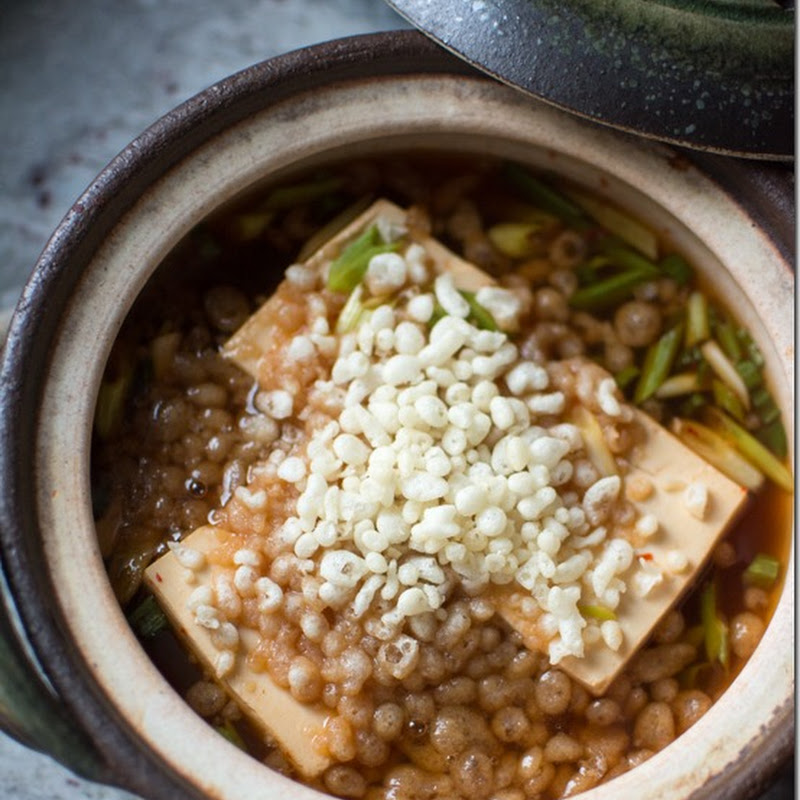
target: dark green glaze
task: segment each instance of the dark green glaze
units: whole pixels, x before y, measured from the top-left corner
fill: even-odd
[[[713,152],[761,158],[790,159],[794,148],[794,13],[768,0],[522,0],[452,0],[446,3],[426,0],[389,0],[390,4],[438,42],[489,74],[554,104],[597,121],[638,134]]]

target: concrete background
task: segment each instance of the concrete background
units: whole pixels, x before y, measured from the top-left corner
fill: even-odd
[[[0,321],[16,299],[51,231],[92,178],[125,144],[172,107],[220,79],[257,61],[306,45],[351,34],[405,27],[404,21],[378,0],[81,0],[4,0],[0,13],[0,285]],[[82,781],[44,755],[32,752],[0,733],[0,797],[33,800],[130,800],[130,794]],[[762,800],[786,800],[794,795],[791,769]]]

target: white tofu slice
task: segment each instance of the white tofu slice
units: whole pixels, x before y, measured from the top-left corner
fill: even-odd
[[[239,628],[240,646],[233,671],[219,681],[246,715],[277,743],[284,754],[303,777],[310,779],[319,776],[332,762],[324,747],[324,728],[329,712],[321,707],[303,704],[295,699],[289,691],[275,684],[267,673],[256,673],[247,665],[246,657],[260,641],[257,631]],[[193,573],[195,580],[187,582],[187,570],[171,551],[149,566],[145,573],[145,581],[171,622],[175,631],[188,645],[209,673],[215,675],[215,661],[219,653],[212,643],[210,631],[198,625],[187,604],[192,591],[199,585],[210,584],[213,568],[207,564],[204,569]],[[220,546],[216,528],[205,526],[183,539],[181,543],[206,555]]]
[[[644,413],[636,411],[636,419],[645,430],[645,439],[632,455],[630,471],[623,477],[625,482],[648,481],[654,489],[648,498],[634,503],[640,515],[653,514],[658,521],[658,530],[639,550],[648,552],[656,564],[667,564],[672,550],[682,553],[688,561],[684,570],[670,574],[644,597],[637,597],[630,587],[615,612],[624,636],[622,645],[616,653],[602,644],[588,646],[584,658],[566,657],[558,666],[597,696],[604,692],[644,642],[657,624],[694,582],[717,543],[744,510],[749,496],[747,490],[726,477]],[[525,616],[519,605],[503,594],[499,601],[500,615],[521,634],[527,646],[537,650],[546,650],[535,621]],[[694,515],[685,502],[684,491],[692,484],[704,485],[708,495],[708,503],[702,519]]]
[[[271,347],[273,310],[269,299],[241,327],[225,344],[222,353],[255,378],[259,379],[259,363],[262,356]],[[307,259],[305,266],[318,269],[327,261],[335,258],[342,249],[380,217],[390,224],[404,226],[406,218],[405,210],[386,200],[380,198],[336,235]],[[422,237],[415,240],[424,247],[435,269],[439,272],[450,272],[457,287],[466,291],[475,291],[480,288],[494,283],[493,279],[483,271],[459,257],[432,237]]]

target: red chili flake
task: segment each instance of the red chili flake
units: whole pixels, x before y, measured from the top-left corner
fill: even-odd
[[[652,553],[648,552],[644,552],[646,553],[642,553],[638,554],[639,557],[647,561],[652,561],[654,557]]]
[[[156,576],[156,581],[160,583],[163,582],[163,579],[160,573],[156,573],[155,578]]]

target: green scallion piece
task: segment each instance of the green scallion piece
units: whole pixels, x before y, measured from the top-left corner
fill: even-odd
[[[788,444],[785,429],[780,419],[777,419],[772,422],[758,429],[755,434],[759,441],[763,444],[780,459],[785,459],[788,454]]]
[[[656,264],[615,238],[607,238],[600,245],[603,253],[610,258],[613,263],[627,271],[634,271],[654,280],[664,276]]]
[[[588,194],[581,190],[569,187],[564,192],[603,228],[613,235],[618,237],[648,258],[656,259],[658,255],[658,239],[652,230],[620,209],[612,205],[607,201]]]
[[[114,380],[102,382],[99,389],[94,421],[94,429],[97,436],[104,441],[112,437],[121,425],[123,421],[127,401],[133,381],[134,371],[132,367],[126,365],[122,373]]]
[[[256,212],[239,215],[232,220],[232,232],[237,241],[243,242],[252,241],[259,237],[274,219],[275,213],[271,211]]]
[[[328,288],[333,291],[342,292],[350,292],[362,281],[372,257],[385,252],[394,252],[400,248],[400,240],[389,243],[383,241],[377,225],[372,225],[346,247],[335,260],[331,263],[328,276]]]
[[[635,288],[651,279],[648,275],[636,270],[629,270],[612,276],[595,283],[581,287],[570,296],[569,305],[577,310],[598,311],[617,305],[631,296]]]
[[[736,370],[739,374],[744,382],[745,386],[751,391],[762,384],[763,380],[760,368],[751,360],[740,360],[734,364]]]
[[[781,488],[790,493],[793,491],[793,478],[788,468],[754,436],[725,413],[715,408],[708,408],[706,412],[708,424],[740,451],[742,455]]]
[[[634,365],[629,365],[616,373],[614,377],[618,387],[624,392],[640,375],[640,369]]]
[[[677,358],[675,364],[675,369],[682,371],[699,367],[703,362],[702,355],[698,347],[692,347],[687,349],[683,349]]]
[[[762,386],[751,392],[752,403],[762,424],[769,424],[780,417],[780,411],[771,394],[766,387]]]
[[[746,352],[747,356],[759,369],[764,367],[765,361],[760,349],[751,335],[745,328],[738,328],[736,331],[736,336],[742,344]]]
[[[726,384],[718,379],[714,378],[711,383],[714,400],[715,405],[722,409],[740,422],[744,421],[746,413],[744,407],[736,393]]]
[[[434,300],[434,306],[432,314],[430,319],[428,322],[429,327],[432,327],[443,318],[449,315],[447,313],[437,300]]]
[[[701,381],[697,372],[684,372],[671,375],[664,380],[654,393],[656,398],[663,400],[698,393],[708,388],[705,382]]]
[[[683,324],[678,324],[661,336],[659,340],[650,346],[647,351],[641,373],[633,397],[635,403],[640,404],[652,396],[670,374],[680,346],[683,335]]]
[[[687,417],[693,417],[697,415],[699,411],[707,406],[709,401],[708,397],[704,394],[698,392],[690,395],[681,403],[680,410],[680,415]]]
[[[684,443],[699,455],[741,486],[754,491],[759,489],[763,483],[763,475],[740,451],[718,432],[692,419],[674,418],[671,424],[672,431]]]
[[[739,342],[736,336],[734,328],[728,320],[718,318],[714,330],[714,334],[719,344],[729,359],[735,363],[742,359],[742,350]]]
[[[588,604],[582,604],[577,606],[579,611],[583,616],[603,621],[617,620],[617,616],[614,611],[604,606]]]
[[[298,263],[305,261],[315,252],[332,239],[350,223],[366,210],[373,200],[372,195],[367,194],[355,202],[339,212],[313,233],[301,248],[295,258]]]
[[[701,596],[701,620],[704,632],[704,639],[706,655],[710,662],[718,662],[727,670],[729,659],[729,644],[728,627],[719,614],[717,608],[715,583],[711,582],[704,589]]]
[[[516,222],[505,222],[494,225],[488,229],[487,235],[492,244],[501,254],[514,259],[527,258],[539,251],[542,246],[541,238],[542,226],[536,223]]]
[[[242,751],[247,752],[247,746],[243,739],[232,723],[227,719],[223,724],[215,726],[215,730],[222,736]]]
[[[128,622],[136,634],[142,639],[151,639],[169,627],[168,619],[153,595],[148,595],[128,616]]]
[[[358,284],[353,290],[341,310],[335,326],[335,333],[342,334],[355,330],[358,324],[364,310],[364,306],[362,302],[363,290],[363,284]]]
[[[275,188],[259,206],[261,209],[274,211],[289,209],[325,196],[339,189],[343,183],[343,177],[322,177],[321,179]]]
[[[659,266],[664,275],[673,279],[681,286],[685,286],[689,284],[693,277],[694,271],[690,264],[681,256],[676,253],[672,253],[660,261]]]
[[[584,230],[592,224],[579,206],[563,194],[534,176],[518,165],[507,161],[502,167],[502,175],[521,195],[544,211],[554,215],[572,227],[578,230]]]
[[[494,331],[498,331],[499,328],[492,314],[482,305],[476,299],[475,293],[463,290],[459,290],[461,295],[466,299],[470,307],[470,312],[467,319],[480,329]]]
[[[757,586],[764,589],[769,589],[773,587],[777,581],[780,573],[780,564],[779,560],[772,556],[759,552],[745,570],[743,574],[743,579],[747,584]]]
[[[707,298],[701,291],[692,291],[687,299],[686,326],[686,332],[685,343],[687,348],[691,348],[704,342],[710,335],[710,328]]]

